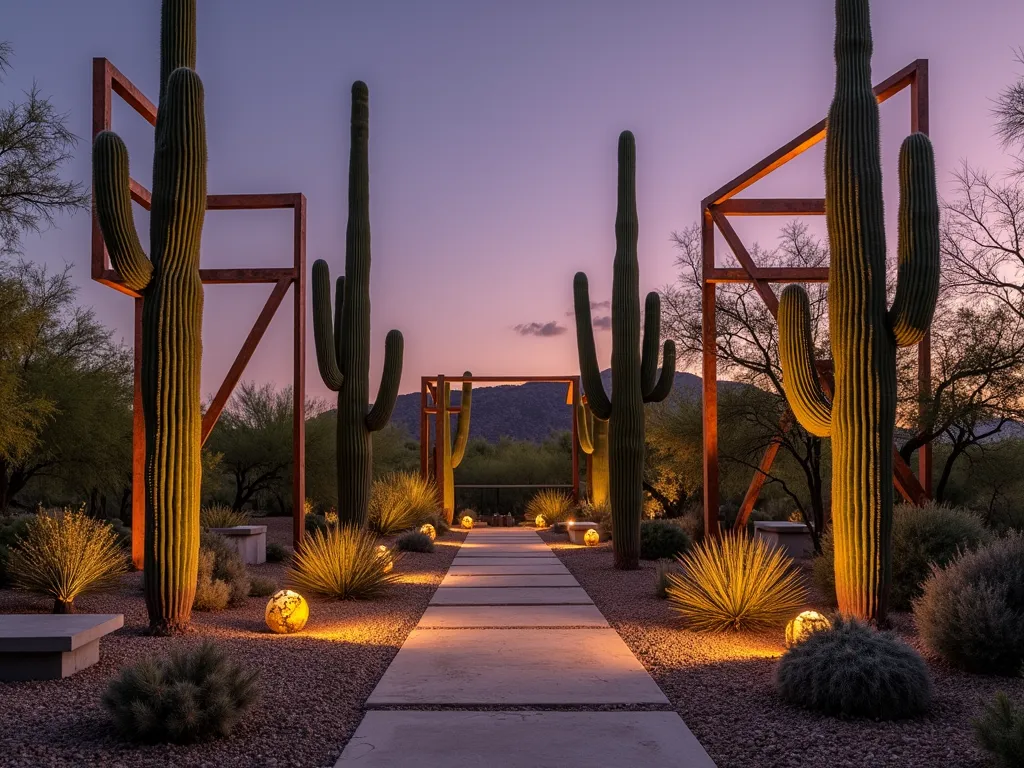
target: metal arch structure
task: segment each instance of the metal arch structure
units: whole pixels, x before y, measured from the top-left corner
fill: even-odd
[[[425,478],[432,476],[435,480],[440,498],[444,499],[444,472],[442,451],[434,451],[434,466],[431,468],[430,435],[431,430],[430,417],[434,416],[434,423],[459,413],[461,407],[450,407],[443,396],[445,385],[471,383],[506,384],[541,383],[565,384],[567,388],[566,404],[573,408],[572,421],[572,497],[574,502],[579,500],[579,440],[575,409],[581,398],[580,375],[554,376],[451,376],[439,375],[434,377],[421,377],[420,398],[420,462],[421,476]]]
[[[289,289],[293,287],[293,543],[297,549],[301,544],[304,529],[305,473],[305,319],[306,199],[302,193],[277,194],[231,194],[207,195],[207,211],[287,209],[293,211],[293,243],[292,264],[281,267],[226,268],[200,269],[203,285],[244,284],[269,284],[274,287],[202,418],[202,442],[206,441],[253,354]],[[126,287],[117,272],[111,267],[94,207],[92,221],[91,256],[91,278],[134,299],[134,372],[132,504],[132,558],[136,568],[144,565],[145,469],[145,428],[141,402],[142,296]],[[111,129],[113,96],[117,96],[154,127],[158,108],[106,58],[94,58],[92,89],[92,138],[102,131]],[[151,192],[130,178],[131,199],[146,210],[150,210]]]
[[[702,328],[704,521],[706,532],[719,535],[719,484],[716,295],[717,285],[725,283],[751,283],[773,315],[777,313],[778,301],[771,284],[828,282],[829,268],[759,268],[728,219],[732,216],[824,216],[826,201],[822,198],[738,198],[738,194],[822,141],[826,135],[826,121],[822,120],[705,198],[701,204],[702,254]],[[919,58],[873,88],[879,104],[910,88],[910,127],[912,132],[929,133],[929,93],[928,60]],[[920,504],[931,496],[932,470],[932,447],[929,442],[919,449],[919,480],[894,447],[894,482],[900,493],[911,503]],[[737,515],[736,526],[743,527],[756,501],[781,444],[777,438],[766,450]],[[923,397],[929,394],[931,383],[931,334],[918,345],[918,390]],[[739,268],[718,268],[715,259],[715,228],[720,231],[739,264]],[[825,392],[830,392],[830,370],[818,370]],[[779,431],[786,432],[794,422],[790,411],[783,416]]]

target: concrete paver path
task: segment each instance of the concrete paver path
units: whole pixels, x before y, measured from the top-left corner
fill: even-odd
[[[643,764],[665,768],[715,768],[711,760],[678,715],[670,710],[667,698],[561,562],[532,530],[477,528],[471,531],[420,621],[367,700],[367,714],[334,768],[528,768],[634,768]],[[500,711],[502,706],[525,707],[515,711]]]

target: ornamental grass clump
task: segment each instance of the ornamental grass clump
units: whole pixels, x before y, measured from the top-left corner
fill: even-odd
[[[28,520],[23,535],[11,549],[7,566],[11,582],[16,587],[50,597],[54,600],[53,613],[74,613],[74,600],[84,594],[112,586],[120,575],[128,570],[129,561],[110,525],[87,516],[82,512],[65,511],[53,514],[41,513]]]
[[[396,544],[397,549],[401,551],[424,553],[429,553],[434,551],[434,544],[429,535],[418,531],[407,531],[398,537]]]
[[[777,690],[782,699],[791,704],[832,716],[891,720],[912,717],[926,712],[931,702],[932,687],[926,664],[917,652],[890,632],[880,632],[857,620],[836,617],[831,628],[814,632],[783,654],[776,675]]]
[[[660,520],[652,520],[641,523],[640,534],[640,558],[646,560],[654,560],[677,557],[686,553],[692,543],[689,534],[680,526],[671,522]]]
[[[532,522],[539,516],[543,516],[548,526],[564,522],[573,516],[575,509],[571,498],[562,492],[552,489],[542,489],[529,500],[525,509],[525,519]]]
[[[125,739],[147,743],[194,743],[227,736],[258,699],[257,671],[243,669],[209,640],[195,650],[179,651],[164,659],[148,659],[126,668],[109,685],[102,698],[103,705],[110,714],[117,729]]]
[[[437,487],[433,482],[414,473],[395,472],[387,474],[375,481],[371,488],[368,516],[368,527],[381,535],[388,535],[419,526],[426,522],[431,522],[438,513]]]
[[[1005,537],[974,551],[963,554],[944,568],[936,568],[924,586],[922,595],[914,604],[914,615],[921,639],[927,648],[953,665],[969,672],[1014,676],[1018,675],[1024,662],[1024,535],[1014,532]]]
[[[287,576],[288,583],[300,592],[306,592],[339,599],[370,599],[380,596],[396,578],[390,566],[398,557],[380,557],[376,537],[372,532],[351,526],[340,526],[323,532],[318,531],[307,538],[300,552],[295,555]]]
[[[993,757],[997,764],[1006,768],[1018,768],[1024,764],[1024,706],[1018,706],[1004,692],[998,692],[992,702],[986,704],[981,716],[972,720],[976,739],[980,746]]]
[[[226,505],[214,505],[200,509],[200,526],[205,529],[228,528],[249,525],[250,517],[248,513],[234,509]]]
[[[729,533],[720,538],[707,538],[678,560],[683,572],[669,575],[668,598],[672,607],[685,621],[688,627],[696,631],[715,631],[760,629],[783,624],[795,615],[806,600],[806,589],[792,559],[758,539],[749,538],[741,534]]]

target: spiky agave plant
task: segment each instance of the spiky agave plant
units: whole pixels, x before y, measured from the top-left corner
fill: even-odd
[[[573,514],[574,506],[571,498],[564,493],[554,489],[542,489],[533,496],[527,503],[525,510],[526,521],[532,522],[539,516],[543,516],[547,525],[566,521]]]
[[[696,631],[718,631],[759,629],[783,624],[793,616],[806,601],[807,591],[792,559],[758,539],[750,538],[740,533],[729,533],[720,538],[707,537],[684,556],[678,559],[682,573],[668,574],[668,598],[672,607],[685,621],[688,627]]]
[[[368,599],[380,596],[396,577],[390,566],[400,558],[400,553],[382,557],[375,534],[348,524],[316,532],[307,538],[301,550],[294,556],[293,565],[287,572],[286,582],[297,590],[339,599]]]
[[[371,491],[368,516],[368,528],[382,535],[388,535],[430,522],[439,512],[436,484],[414,473],[402,472],[394,472],[385,475],[375,481],[371,487]]]
[[[14,586],[50,597],[54,600],[53,613],[74,613],[74,602],[79,596],[111,586],[128,568],[128,559],[118,542],[118,538],[110,525],[87,516],[81,512],[68,511],[56,514],[40,513],[29,521],[25,535],[12,550],[7,568]]]

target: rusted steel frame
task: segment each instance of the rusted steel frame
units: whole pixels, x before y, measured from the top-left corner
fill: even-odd
[[[704,279],[702,289],[702,414],[703,460],[704,522],[706,535],[715,536],[720,535],[719,516],[719,482],[717,382],[716,285]],[[703,254],[702,272],[706,276],[714,267],[714,225],[709,209],[703,208],[701,221]]]
[[[782,445],[783,438],[793,426],[794,418],[792,411],[787,408],[780,420],[778,434],[774,436],[767,447],[738,511],[733,530],[742,531],[746,525],[763,487],[768,478],[768,474]]]
[[[749,274],[758,293],[774,318],[777,314],[779,303],[769,283],[760,278],[758,268],[732,226],[725,217],[711,208],[712,219],[722,233],[731,249],[745,271]]]
[[[825,202],[823,198],[808,199],[786,198],[761,199],[747,198],[732,198],[711,207],[712,211],[723,215],[734,216],[775,216],[779,215],[794,216],[816,216],[825,214]]]
[[[758,280],[768,283],[823,283],[828,281],[828,267],[785,267],[771,268],[758,268]],[[705,282],[718,284],[737,283],[750,283],[754,281],[746,270],[741,268],[731,268],[715,267],[705,278]]]

